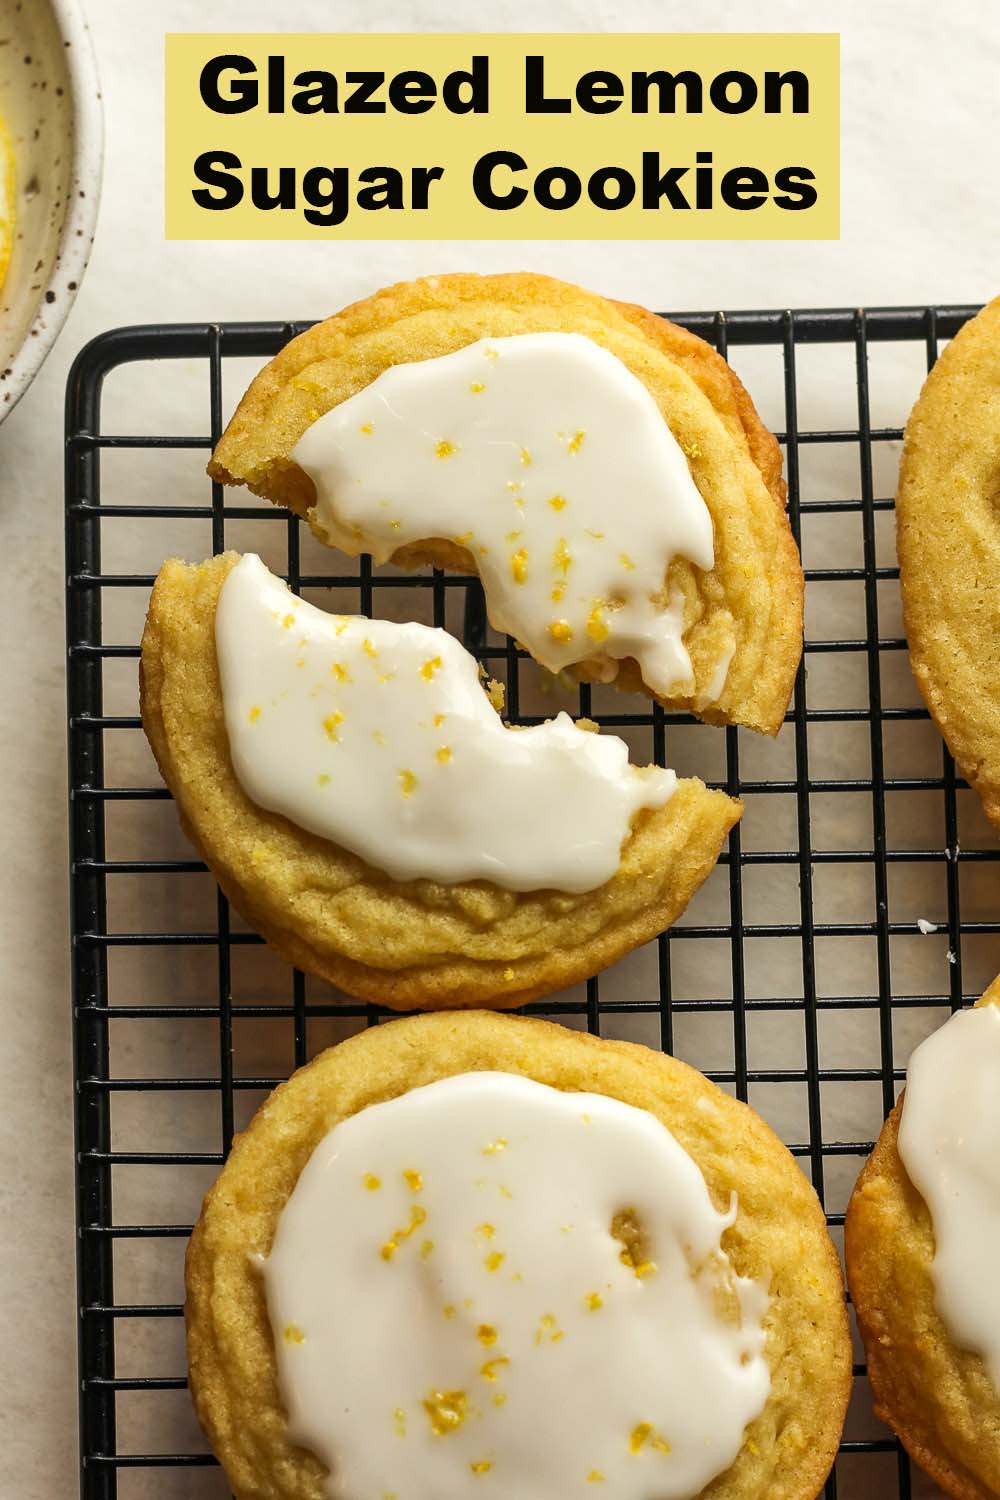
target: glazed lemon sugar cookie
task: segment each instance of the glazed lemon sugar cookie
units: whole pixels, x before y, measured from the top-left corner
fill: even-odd
[[[896,505],[897,533],[904,616],[912,666],[925,701],[965,779],[976,789],[991,820],[1000,827],[1000,600],[996,583],[1000,564],[1000,301],[996,299],[962,328],[933,366],[907,424]]]
[[[522,275],[436,277],[392,287],[318,325],[289,344],[253,382],[215,451],[208,471],[221,482],[243,484],[307,517],[318,538],[348,553],[410,565],[428,561],[481,575],[491,624],[513,636],[545,667],[648,692],[670,707],[689,708],[712,722],[740,722],[774,734],[783,720],[802,646],[802,573],[785,512],[780,452],[730,368],[702,341],[638,308],[619,305],[550,278]]]
[[[956,1500],[995,1500],[1000,1494],[1000,1281],[996,1273],[1000,1230],[1000,982],[995,982],[976,1008],[960,1011],[916,1049],[909,1062],[906,1092],[890,1116],[852,1197],[846,1228],[847,1268],[879,1415],[894,1428],[915,1460]]]
[[[154,587],[142,648],[142,715],[149,742],[187,830],[237,909],[289,961],[361,997],[399,1008],[518,1004],[591,975],[673,922],[710,870],[743,807],[731,797],[657,767],[633,768],[622,740],[582,730],[566,716],[523,730],[506,729],[482,687],[475,660],[443,630],[328,614],[296,597],[254,557],[230,553],[199,566],[167,562]]]
[[[817,1199],[789,1153],[758,1116],[687,1066],[641,1047],[602,1041],[542,1022],[476,1012],[392,1021],[330,1049],[275,1092],[240,1139],[201,1213],[187,1259],[189,1380],[199,1417],[238,1500],[463,1500],[480,1492],[524,1500],[604,1494],[628,1500],[815,1500],[835,1454],[850,1386],[850,1349],[841,1273]]]

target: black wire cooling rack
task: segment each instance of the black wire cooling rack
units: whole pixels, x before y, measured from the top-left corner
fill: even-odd
[[[332,1038],[379,1020],[380,1011],[317,988],[304,974],[283,969],[239,922],[156,806],[170,798],[149,767],[142,785],[117,774],[116,745],[142,735],[134,687],[140,617],[159,561],[173,550],[195,559],[223,549],[244,522],[278,528],[291,588],[336,597],[336,608],[380,613],[387,588],[419,591],[433,624],[449,624],[506,685],[510,721],[532,723],[520,685],[533,664],[487,630],[477,580],[433,571],[407,576],[322,553],[323,572],[310,571],[296,518],[204,480],[200,504],[104,502],[101,473],[129,449],[128,463],[175,461],[180,452],[200,471],[246,378],[226,362],[269,358],[306,324],[232,324],[122,328],[86,346],[69,375],[66,423],[67,632],[78,1211],[82,1493],[89,1500],[222,1496],[226,1487],[188,1414],[183,1371],[181,1255],[198,1202],[243,1122],[264,1093]],[[807,566],[807,644],[786,725],[774,746],[737,729],[696,731],[714,737],[716,782],[748,805],[711,882],[716,906],[697,898],[683,922],[650,946],[614,987],[608,975],[528,1009],[609,1035],[632,1035],[680,1054],[773,1117],[777,1098],[798,1098],[801,1122],[782,1131],[825,1203],[836,1239],[850,1185],[901,1082],[899,1017],[955,1008],[975,997],[995,968],[998,922],[963,917],[962,887],[998,857],[985,835],[976,848],[974,802],[927,723],[921,729],[926,754],[917,766],[895,762],[898,725],[916,730],[927,716],[915,695],[898,705],[885,685],[906,652],[899,627],[879,633],[898,571],[880,558],[881,526],[893,500],[877,493],[878,455],[901,439],[901,428],[873,426],[869,371],[874,354],[888,344],[932,360],[975,308],[928,308],[676,315],[727,357],[757,352],[777,361],[791,524],[800,543],[817,517],[828,517],[819,562],[839,556],[838,537],[854,536],[857,556],[840,566]],[[172,360],[205,384],[205,427],[195,435],[103,433],[104,381],[121,366]],[[929,1494],[870,1410],[860,1353],[846,1441],[825,1494],[848,1500]],[[676,764],[693,719],[583,685],[578,712],[643,741],[657,761]],[[919,979],[910,954],[923,943],[914,906],[897,914],[896,878],[929,875],[939,884],[921,887],[936,915],[937,979]],[[852,418],[841,426],[799,421],[803,362],[826,383],[847,383]],[[808,493],[802,469],[825,446],[849,453],[855,481],[840,498]],[[102,559],[121,534],[155,537],[158,551],[144,572],[108,571]],[[860,628],[815,629],[811,603],[852,590]],[[864,764],[861,773],[828,767],[830,740],[848,731]],[[864,1024],[860,1054],[829,1051],[830,1025]],[[769,1017],[795,1029],[799,1053],[769,1055]],[[105,712],[109,673],[126,674],[132,713]],[[133,602],[131,639],[113,641],[123,595]],[[797,982],[774,985],[768,968],[777,953]],[[819,670],[840,663],[840,700]],[[839,899],[860,875],[860,910]],[[125,886],[133,893],[128,923],[116,919]],[[690,1024],[723,1028],[689,1044]],[[861,944],[869,959],[861,974],[847,959]],[[189,892],[199,882],[205,901],[194,919]]]

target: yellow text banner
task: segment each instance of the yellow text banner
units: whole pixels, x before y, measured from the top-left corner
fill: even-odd
[[[422,34],[413,35],[171,34],[166,43],[166,233],[171,239],[831,239],[839,236],[839,37],[828,34]]]

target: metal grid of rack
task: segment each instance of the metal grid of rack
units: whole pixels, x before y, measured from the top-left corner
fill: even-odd
[[[126,594],[141,610],[156,571],[110,571],[103,558],[116,529],[201,536],[192,558],[223,549],[243,522],[267,528],[284,542],[284,571],[293,589],[369,614],[382,612],[383,589],[418,591],[431,622],[459,630],[492,674],[505,677],[510,721],[538,721],[519,685],[533,663],[487,629],[478,580],[434,571],[387,577],[363,558],[352,572],[334,552],[313,572],[296,518],[204,480],[198,504],[113,503],[102,498],[102,468],[124,451],[160,462],[177,450],[201,466],[224,426],[226,361],[269,358],[305,324],[128,327],[102,336],[80,353],[69,379],[66,420],[67,633],[79,1263],[82,1493],[87,1500],[225,1494],[221,1475],[176,1403],[184,1401],[179,1256],[200,1197],[255,1101],[329,1039],[380,1020],[379,1010],[315,988],[305,975],[274,965],[246,995],[246,971],[264,963],[261,941],[234,918],[197,859],[164,834],[156,805],[170,798],[153,773],[134,786],[116,772],[115,739],[140,730],[134,683],[138,636],[115,644],[106,626],[110,606]],[[893,501],[877,493],[878,446],[899,444],[900,428],[873,426],[869,384],[870,352],[883,344],[919,346],[929,363],[975,308],[934,308],[674,315],[726,355],[768,349],[779,360],[790,517],[798,541],[814,517],[857,529],[857,558],[842,566],[807,566],[807,602],[827,584],[855,589],[861,629],[811,632],[776,760],[763,762],[743,731],[702,730],[718,745],[716,784],[764,810],[757,824],[738,824],[712,881],[716,905],[696,901],[684,921],[651,945],[615,987],[607,975],[527,1009],[605,1034],[630,1035],[681,1054],[767,1114],[768,1088],[792,1087],[801,1101],[800,1123],[782,1131],[824,1201],[836,1236],[849,1186],[902,1079],[894,1021],[904,1011],[955,1009],[978,994],[963,967],[963,947],[1000,933],[1000,924],[963,915],[962,884],[971,866],[991,865],[996,851],[960,837],[964,789],[945,750],[933,745],[934,765],[898,772],[886,745],[894,726],[927,720],[916,700],[896,707],[884,689],[885,664],[906,650],[900,633],[879,633],[885,586],[899,575],[880,558],[879,523]],[[101,428],[105,379],[123,366],[153,361],[196,363],[207,386],[207,423],[198,434],[105,434]],[[925,1493],[889,1434],[869,1419],[859,1356],[855,1419],[825,1494],[851,1500]],[[930,866],[942,880],[939,923],[948,951],[939,982],[902,988],[894,972],[894,939],[915,934],[914,920],[893,916],[894,875]],[[852,363],[856,414],[847,426],[801,423],[797,366],[812,346],[844,351]],[[672,763],[690,718],[582,685],[577,710],[619,733],[640,735],[656,761]],[[849,497],[810,499],[801,480],[805,457],[827,444],[852,453],[858,483]],[[826,657],[851,665],[858,699],[853,706],[810,702],[806,675]],[[870,1021],[864,1057],[834,1062],[826,1055],[826,1026],[853,1011]],[[852,725],[868,764],[863,774],[827,774],[824,738]],[[830,943],[863,940],[872,959],[859,983],[830,983]],[[898,794],[933,799],[936,837],[899,838]],[[859,1129],[844,1131],[827,1091],[860,1084],[878,1097]],[[796,1027],[802,1055],[771,1060],[758,1019],[776,1013]],[[830,907],[830,883],[861,871],[865,882],[861,915]],[[765,972],[774,941],[798,976],[789,994],[770,988]],[[867,837],[827,838],[848,798],[860,809]],[[106,712],[106,686],[111,672],[127,673],[133,712]],[[153,1295],[162,1282],[133,1268],[152,1246],[163,1258],[173,1299]],[[756,900],[752,883],[761,870],[787,879],[786,901]],[[686,1045],[685,1025],[711,1016],[723,1026],[712,1043]],[[171,1221],[174,1193],[161,1185],[191,1178],[184,1222]],[[706,954],[708,994],[690,988],[691,954]],[[129,924],[116,920],[117,893],[127,881],[137,894]],[[183,882],[200,882],[207,906],[195,921]],[[189,1073],[173,1071],[192,1056],[186,1028],[198,1028],[202,1050]],[[281,1045],[256,1037],[244,1066],[239,1039],[248,1024]],[[142,1042],[157,1025],[162,1044],[139,1069]],[[162,902],[181,916],[167,931],[152,925]],[[196,1112],[202,1137],[177,1125]]]

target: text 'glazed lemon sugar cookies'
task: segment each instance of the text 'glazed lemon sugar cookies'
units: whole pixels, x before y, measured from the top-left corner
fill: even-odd
[[[651,314],[542,276],[450,275],[397,285],[347,309],[293,340],[254,380],[214,453],[209,472],[224,483],[242,484],[306,517],[320,539],[345,551],[412,566],[425,562],[480,574],[493,627],[513,635],[543,666],[647,692],[669,707],[689,709],[711,722],[737,722],[775,734],[783,720],[802,646],[802,572],[786,516],[780,452],[729,366],[705,342]]]
[[[759,1117],[689,1067],[639,1046],[600,1040],[542,1022],[476,1012],[391,1021],[325,1052],[274,1093],[236,1144],[194,1230],[187,1258],[189,1380],[199,1417],[239,1500],[463,1500],[479,1492],[535,1500],[604,1494],[627,1500],[814,1500],[834,1458],[851,1383],[850,1348],[840,1269],[816,1195],[785,1148]]]
[[[505,728],[480,684],[475,660],[444,630],[327,614],[297,598],[255,558],[229,553],[198,566],[167,562],[154,587],[142,646],[141,691],[143,726],[186,829],[240,913],[289,961],[367,999],[398,1008],[518,1004],[590,976],[673,922],[712,868],[742,805],[732,798],[656,767],[631,767],[623,741],[579,728],[565,715],[522,731]]]
[[[1000,1278],[997,1273],[1000,1238],[1000,981],[996,981],[976,1008],[960,1012],[916,1049],[910,1061],[906,1090],[887,1122],[851,1199],[845,1230],[849,1282],[866,1348],[869,1374],[879,1415],[894,1428],[912,1456],[954,1500],[996,1500],[1000,1493]]]
[[[907,424],[896,505],[898,549],[906,630],[913,669],[924,698],[964,777],[976,789],[991,820],[1000,828],[1000,590],[996,584],[1000,571],[1000,299],[996,299],[962,328],[932,368]]]

